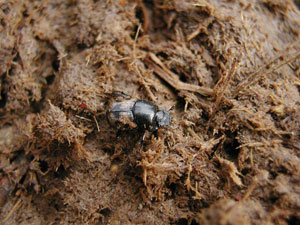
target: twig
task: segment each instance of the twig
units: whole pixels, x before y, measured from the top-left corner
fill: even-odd
[[[94,118],[97,128],[98,132],[100,132],[100,130],[98,122],[95,116],[92,117]]]
[[[143,27],[143,34],[146,34],[147,32],[148,27],[149,23],[149,14],[146,7],[145,6],[142,0],[138,0],[140,1],[138,2],[140,6],[143,13],[143,18],[144,22]]]
[[[240,84],[234,92],[233,94],[233,98],[235,98],[239,93],[239,92],[252,85],[259,81],[259,78],[263,76],[264,75],[268,75],[272,73],[281,67],[289,63],[290,63],[300,57],[300,51],[297,52],[297,53],[290,57],[284,60],[283,61],[283,62],[271,68],[265,72],[263,71],[271,65],[275,63],[277,63],[275,62],[283,57],[282,55],[281,55],[277,57],[270,62],[261,67],[250,75],[247,79]]]
[[[179,76],[172,72],[168,69],[168,68],[164,66],[160,59],[154,54],[150,52],[149,55],[150,59],[146,57],[145,61],[154,71],[159,77],[165,81],[171,86],[177,90],[180,91],[184,90],[198,93],[204,96],[213,96],[214,94],[214,90],[210,88],[207,88],[196,85],[185,83],[179,80]]]
[[[138,75],[140,78],[142,84],[151,100],[151,101],[156,102],[156,98],[149,87],[145,81],[144,77],[141,74],[137,65],[137,63],[135,66],[135,70]]]
[[[7,215],[2,221],[2,223],[4,223],[11,217],[14,212],[18,210],[18,208],[20,208],[22,202],[23,201],[19,198],[15,205],[13,207]]]
[[[148,95],[151,99],[151,100],[155,102],[156,100],[155,96],[154,95],[151,91],[151,90],[145,81],[145,80],[140,71],[136,62],[137,61],[136,50],[136,44],[139,32],[140,32],[141,28],[140,24],[139,26],[136,33],[134,43],[133,45],[132,58],[133,59],[131,64],[130,65],[131,67],[132,65],[135,72],[136,72],[140,79],[140,81],[142,85],[145,89]]]
[[[136,64],[136,46],[137,40],[141,27],[140,25],[139,25],[136,33],[133,45],[133,49],[132,54],[133,62],[130,64]]]
[[[212,119],[213,119],[216,112],[218,108],[223,96],[226,89],[230,82],[230,77],[234,74],[236,69],[236,65],[237,59],[235,58],[232,63],[231,66],[231,68],[223,78],[223,79],[220,80],[216,86],[215,90],[216,89],[218,88],[219,84],[223,83],[223,86],[221,86],[220,91],[221,92],[217,92],[217,89],[216,92],[216,100],[214,104],[212,114],[209,119],[207,125],[205,133],[207,133],[211,123]]]
[[[84,117],[78,116],[80,115],[76,115],[74,116],[80,119],[85,120],[90,122],[93,121],[89,119]]]

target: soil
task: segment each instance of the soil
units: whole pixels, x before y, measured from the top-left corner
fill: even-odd
[[[299,1],[281,0],[232,1],[228,0],[160,0],[144,1],[112,0],[20,1],[7,0],[0,3],[0,93],[0,220],[2,224],[160,224],[194,225],[217,224],[223,225],[252,224],[300,224],[300,20]],[[145,132],[145,140],[141,141],[144,134],[136,129],[119,130],[109,124],[106,117],[107,105],[115,91],[122,91],[136,98],[150,101],[171,113],[172,122],[168,129],[160,129],[156,132]]]

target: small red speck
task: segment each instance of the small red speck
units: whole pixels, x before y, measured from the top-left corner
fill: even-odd
[[[120,5],[123,6],[127,5],[128,2],[126,1],[120,1]]]
[[[235,198],[237,201],[241,201],[242,200],[242,196],[239,192],[235,197]]]
[[[87,108],[86,102],[84,101],[82,101],[82,103],[80,105],[81,108]]]

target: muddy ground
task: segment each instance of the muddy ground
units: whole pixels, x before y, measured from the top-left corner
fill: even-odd
[[[225,1],[207,0],[169,0],[137,1],[117,0],[19,1],[8,0],[0,2],[0,92],[0,188],[1,224],[190,224],[233,224],[300,224],[300,22],[299,1],[283,0]],[[168,129],[159,129],[157,133],[146,132],[145,142],[141,143],[143,132],[136,130],[117,130],[108,123],[106,113],[111,92],[123,91],[137,98],[147,100],[170,112],[173,121]]]

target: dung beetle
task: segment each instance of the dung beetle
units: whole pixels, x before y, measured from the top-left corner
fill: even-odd
[[[171,122],[171,118],[169,112],[163,110],[159,110],[157,106],[150,102],[136,99],[127,94],[123,92],[112,93],[114,101],[110,101],[107,112],[107,118],[110,124],[115,127],[119,129],[137,128],[141,130],[147,130],[151,132],[155,132],[161,127],[167,127]]]

